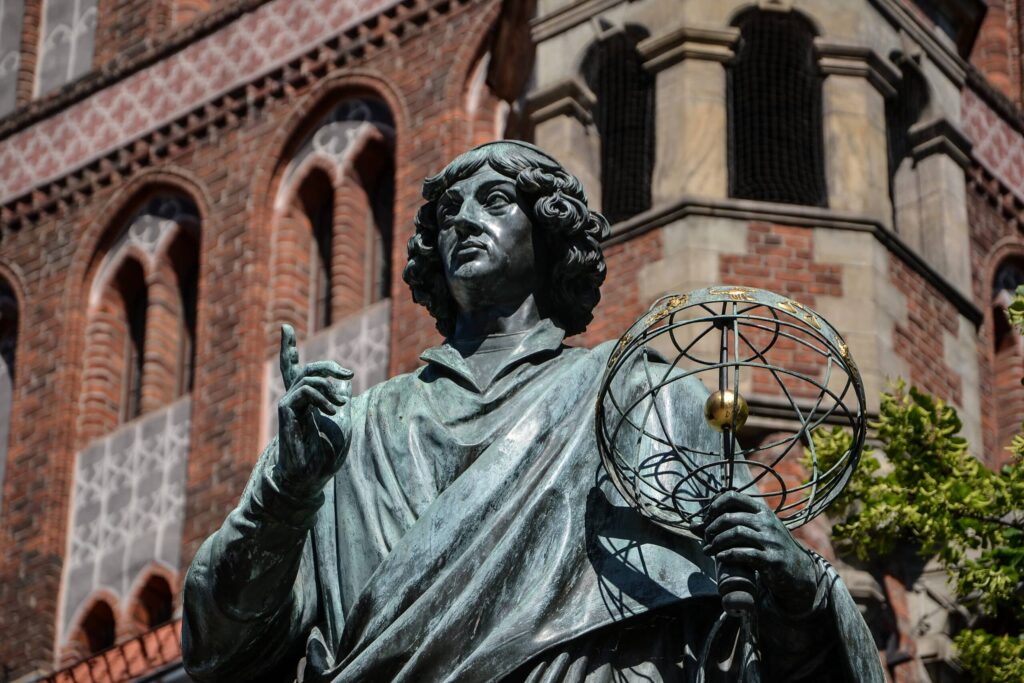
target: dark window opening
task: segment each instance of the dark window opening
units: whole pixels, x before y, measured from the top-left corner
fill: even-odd
[[[129,421],[141,415],[142,411],[143,377],[146,318],[148,303],[146,287],[142,268],[136,261],[127,260],[119,273],[119,288],[124,302],[126,318],[126,337],[124,381],[124,395],[122,403],[122,421]]]
[[[176,379],[177,397],[190,393],[193,387],[196,349],[196,327],[198,296],[198,246],[193,233],[184,229],[175,239],[168,252],[176,278],[179,298],[177,375]]]
[[[994,325],[993,336],[994,350],[998,352],[1007,349],[1016,343],[1017,333],[1010,323],[1007,312],[1007,304],[1014,299],[1017,287],[1024,284],[1024,270],[1016,262],[1005,262],[997,269],[993,282],[992,293],[993,305],[992,310]]]
[[[737,198],[817,206],[827,205],[824,160],[822,105],[822,78],[816,63],[813,30],[807,21],[794,12],[756,11],[745,13],[736,24],[742,32],[736,58],[728,73],[730,194]]]
[[[13,292],[6,283],[0,282],[0,359],[4,363],[9,380],[13,383],[15,372],[15,354],[17,342],[18,316],[17,302]]]
[[[302,186],[300,192],[302,206],[311,229],[310,282],[310,303],[311,307],[310,328],[314,332],[329,327],[333,323],[332,276],[332,263],[334,210],[334,201],[332,184],[327,176],[321,172],[315,172]]]
[[[394,190],[394,169],[389,163],[380,173],[369,197],[371,213],[370,217],[371,247],[371,268],[370,301],[376,302],[389,297],[391,284],[391,267]]]
[[[154,628],[170,621],[173,615],[173,597],[170,586],[165,579],[158,577],[151,577],[139,593],[138,600],[143,624],[150,629]]]
[[[106,602],[100,601],[92,607],[81,623],[81,628],[90,654],[95,654],[113,646],[115,642],[115,619],[113,611]]]
[[[602,213],[614,224],[651,208],[651,182],[654,164],[655,130],[655,79],[644,67],[635,45],[647,35],[638,29],[631,27],[602,40],[591,48],[584,61],[583,76],[597,98],[593,114],[601,145]]]

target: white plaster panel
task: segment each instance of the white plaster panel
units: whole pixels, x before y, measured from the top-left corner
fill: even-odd
[[[17,78],[20,62],[21,36],[24,12],[24,0],[0,0],[0,117],[12,111],[16,107],[17,85]]]
[[[129,598],[132,586],[146,567],[156,563],[176,572],[179,566],[184,506],[185,476],[191,425],[191,397],[185,397],[170,405],[125,425],[106,437],[96,441],[77,454],[61,605],[60,642],[65,642],[85,602],[98,589],[109,591],[123,603]]]

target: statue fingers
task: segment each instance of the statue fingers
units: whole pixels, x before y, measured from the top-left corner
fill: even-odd
[[[304,375],[293,384],[292,389],[293,392],[302,387],[311,387],[325,397],[332,403],[338,406],[344,405],[349,399],[350,395],[347,389],[347,382],[326,377]]]
[[[755,512],[765,509],[763,505],[753,498],[738,491],[726,491],[716,496],[707,509],[707,517],[712,518],[716,517],[723,513],[736,511]]]
[[[746,512],[725,512],[713,518],[705,524],[703,535],[706,540],[710,540],[727,530],[737,526],[747,527],[751,529],[759,531],[762,527],[761,521],[759,517],[756,513]]]
[[[766,567],[769,559],[766,551],[756,548],[742,547],[736,547],[723,550],[713,556],[721,563],[729,565],[750,567],[756,569],[760,569]]]
[[[316,407],[324,413],[333,416],[337,411],[337,407],[318,389],[307,384],[303,384],[286,394],[279,405],[297,415],[302,413],[308,407]]]
[[[299,374],[299,356],[297,348],[296,335],[293,326],[284,323],[281,327],[281,339],[279,364],[283,382],[286,392],[293,385]]]
[[[739,525],[723,531],[712,538],[702,548],[707,555],[715,556],[724,550],[743,547],[761,550],[766,550],[763,536],[758,530]]]

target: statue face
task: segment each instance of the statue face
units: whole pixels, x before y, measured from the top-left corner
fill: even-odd
[[[534,275],[533,225],[517,200],[517,192],[513,181],[485,165],[473,175],[452,185],[438,201],[437,216],[439,231],[437,240],[446,280],[454,298],[463,310],[472,310],[479,306],[516,302],[533,291]]]

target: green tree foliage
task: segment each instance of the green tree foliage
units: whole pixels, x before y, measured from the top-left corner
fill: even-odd
[[[967,443],[959,434],[962,424],[955,410],[945,402],[898,382],[882,397],[878,421],[873,424],[884,458],[866,450],[851,482],[830,512],[836,522],[833,536],[841,550],[851,552],[863,559],[884,557],[899,544],[913,544],[925,556],[937,556],[946,567],[959,600],[975,614],[971,625],[954,638],[960,661],[975,682],[982,683],[1018,683],[1024,680],[1024,445],[1024,433],[1012,443],[1013,461],[999,472],[992,472],[968,452]],[[812,436],[819,461],[826,468],[849,448],[851,436],[839,429],[818,431]],[[1024,331],[1024,286],[1009,310],[1011,322]]]

